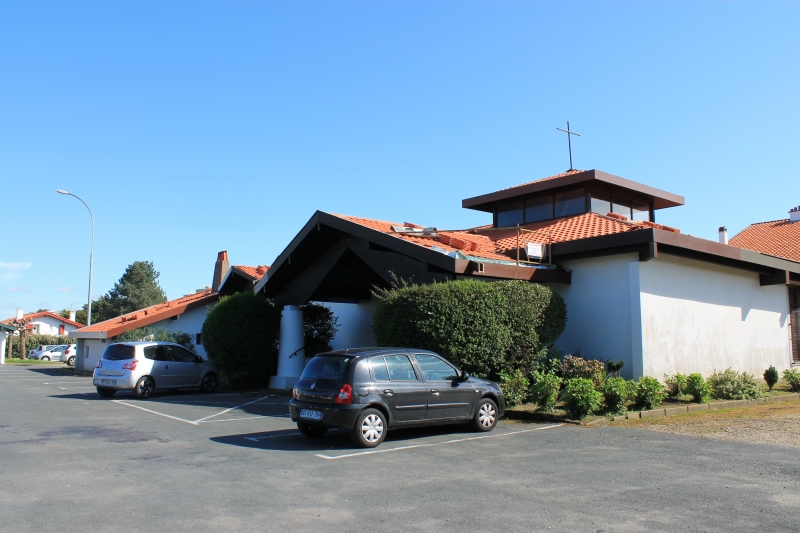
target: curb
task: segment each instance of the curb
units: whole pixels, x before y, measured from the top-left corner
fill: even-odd
[[[632,411],[622,415],[613,416],[610,420],[614,422],[644,418],[674,416],[690,412],[746,407],[762,404],[783,402],[795,400],[800,400],[800,394],[789,394],[749,400],[738,400],[722,401],[705,404],[695,404],[670,408],[662,408],[644,411]]]

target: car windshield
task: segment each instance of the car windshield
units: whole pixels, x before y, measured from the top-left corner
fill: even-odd
[[[347,366],[352,357],[346,356],[319,356],[313,358],[306,366],[302,374],[301,379],[321,380],[340,381],[344,378]]]
[[[136,347],[122,344],[113,344],[107,347],[103,355],[103,359],[110,360],[125,360],[134,359],[135,355],[135,348]]]

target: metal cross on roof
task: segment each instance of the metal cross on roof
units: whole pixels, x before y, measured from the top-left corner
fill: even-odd
[[[568,134],[568,146],[569,150],[570,166],[569,171],[574,170],[572,162],[571,145],[571,135],[581,136],[578,133],[570,131],[569,121],[567,121],[567,129],[565,130],[557,127],[557,130],[564,132]]]

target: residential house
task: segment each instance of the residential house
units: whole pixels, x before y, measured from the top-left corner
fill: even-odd
[[[57,314],[50,311],[39,311],[39,312],[24,314],[23,319],[27,321],[26,328],[28,333],[33,334],[60,336],[66,335],[84,326],[83,325],[70,319],[65,318]],[[11,324],[15,318],[13,317],[0,321],[5,324]]]

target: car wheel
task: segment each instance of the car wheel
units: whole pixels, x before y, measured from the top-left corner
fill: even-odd
[[[43,361],[50,361],[50,358],[48,356],[44,356],[40,359]]]
[[[76,360],[75,356],[70,356],[67,361],[68,366],[74,367],[75,365]]]
[[[148,376],[143,376],[145,377],[140,378],[136,384],[134,390],[134,397],[141,399],[147,399],[152,396],[153,392],[155,388],[155,384],[152,378]]]
[[[327,432],[328,428],[317,426],[313,426],[302,422],[298,422],[297,426],[300,433],[309,438],[316,439],[323,437]]]
[[[109,388],[103,387],[97,387],[97,391],[100,396],[106,398],[110,398],[114,396],[116,392],[116,389]]]
[[[219,378],[212,372],[208,372],[204,377],[201,383],[200,389],[202,392],[209,393],[213,392],[217,387],[219,383]]]
[[[497,422],[497,405],[491,398],[484,398],[479,401],[473,420],[473,425],[474,429],[484,432],[491,431],[495,426]]]
[[[354,428],[351,433],[351,437],[354,443],[359,446],[370,448],[378,446],[384,439],[387,431],[387,425],[385,417],[383,413],[376,409],[366,409],[359,414]]]

